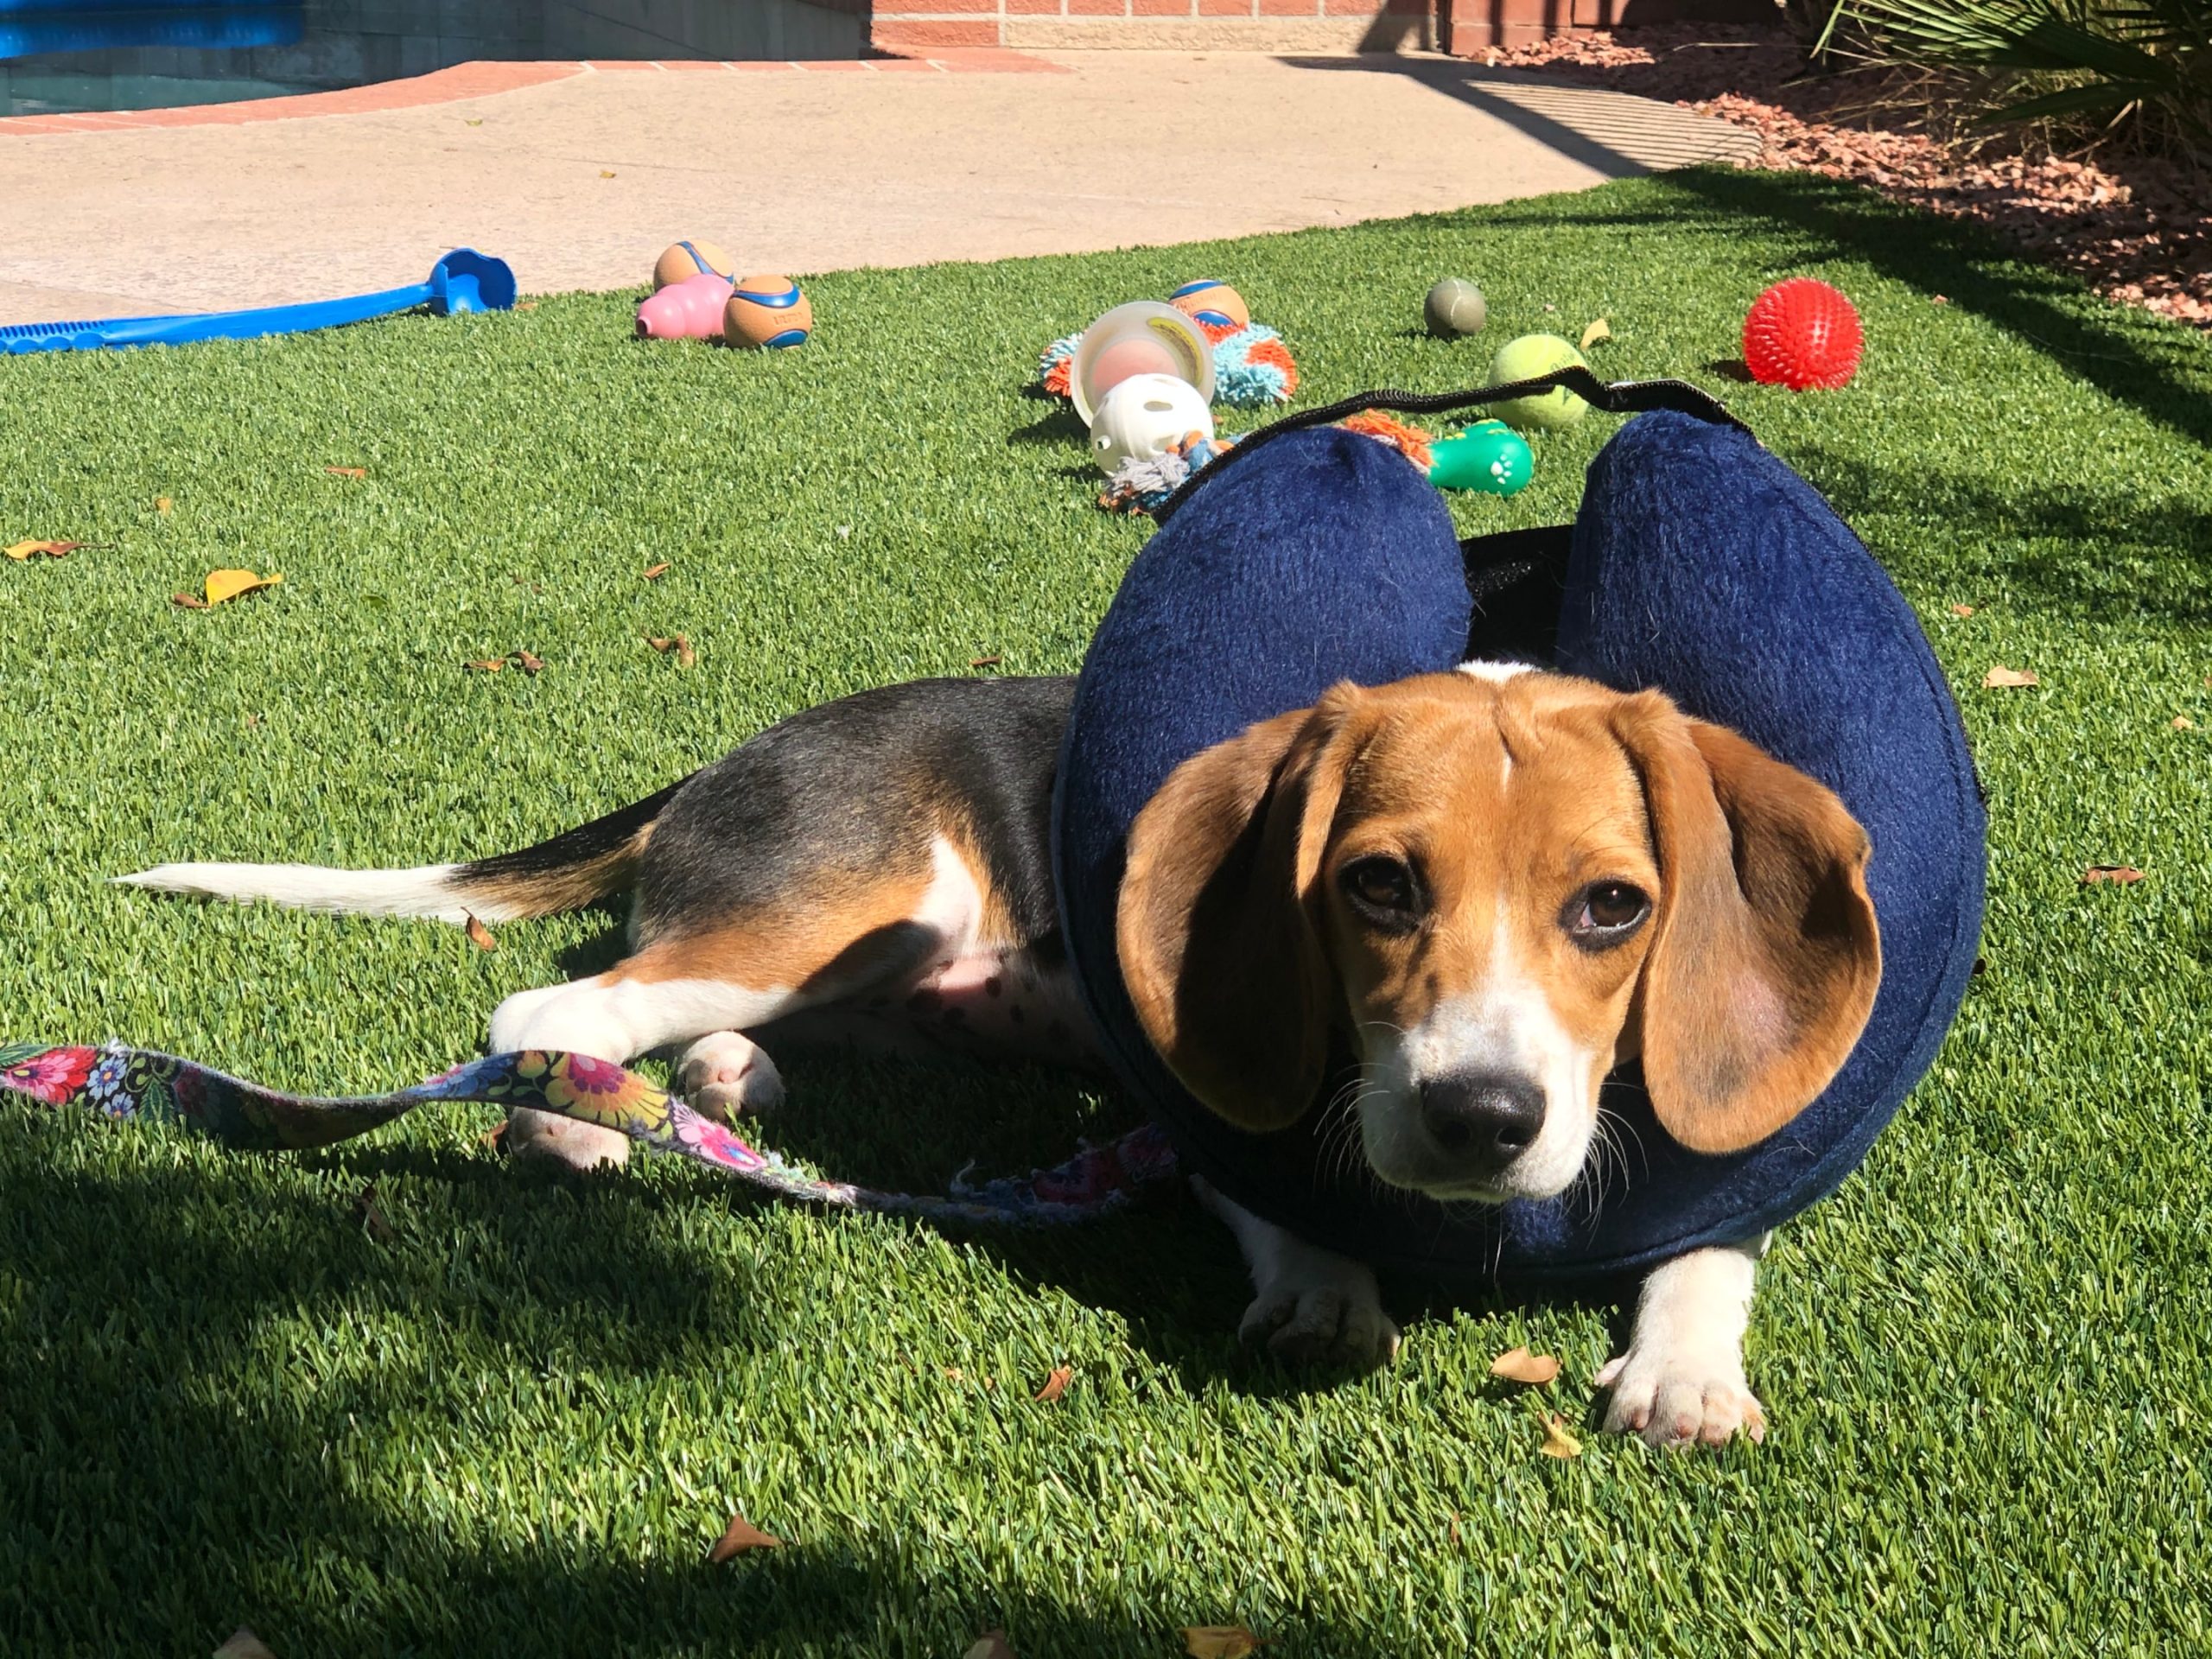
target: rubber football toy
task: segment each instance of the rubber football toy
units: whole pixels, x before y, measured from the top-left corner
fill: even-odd
[[[1251,322],[1249,307],[1235,289],[1214,279],[1200,279],[1180,285],[1169,296],[1168,303],[1199,322],[1230,328],[1241,328]]]
[[[1855,377],[1864,348],[1861,321],[1851,301],[1839,289],[1816,279],[1800,277],[1773,284],[1759,296],[1746,317],[1743,331],[1743,359],[1754,379],[1764,384],[1779,384],[1795,390],[1843,388]]]
[[[729,281],[734,276],[733,261],[717,245],[700,239],[686,239],[671,245],[657,258],[652,276],[655,291],[702,274],[713,274]]]
[[[812,316],[810,302],[798,283],[785,276],[763,275],[742,277],[734,283],[724,309],[722,334],[728,344],[763,349],[783,349],[804,344],[811,332]]]

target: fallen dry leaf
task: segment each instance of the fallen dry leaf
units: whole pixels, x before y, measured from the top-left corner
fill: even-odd
[[[988,655],[972,659],[969,664],[971,669],[999,665],[1003,659],[998,655]]]
[[[495,1154],[505,1152],[504,1144],[508,1128],[507,1121],[503,1120],[477,1137],[479,1144]]]
[[[1936,294],[1930,296],[1930,303],[1940,305],[1949,303],[1948,296],[1942,294]]]
[[[964,1373],[962,1368],[955,1366],[945,1366],[942,1368],[944,1376],[950,1381],[957,1382],[963,1378]]]
[[[618,175],[613,170],[608,169],[601,169],[600,175],[602,179],[611,179]]]
[[[367,1231],[380,1242],[389,1243],[396,1239],[396,1231],[382,1211],[377,1198],[375,1185],[372,1183],[363,1187],[355,1201],[355,1207]]]
[[[467,669],[489,673],[500,671],[505,665],[505,658],[474,660],[467,661],[464,665]]]
[[[173,499],[169,496],[165,495],[156,498],[155,509],[157,514],[164,516],[170,514],[173,509]]]
[[[277,585],[284,580],[280,573],[273,572],[264,577],[249,569],[230,569],[211,572],[205,582],[205,601],[209,607],[244,594]]]
[[[365,480],[366,476],[365,467],[356,466],[330,465],[323,468],[327,474],[355,480]]]
[[[1993,665],[1984,676],[1981,683],[1984,687],[1993,689],[2029,687],[2039,684],[2039,676],[2032,671],[2021,671],[2010,668],[2000,663]]]
[[[543,659],[525,649],[518,649],[510,653],[510,659],[527,675],[535,675],[544,667]]]
[[[649,581],[657,579],[669,570],[671,567],[669,562],[660,562],[650,566],[642,572],[642,579]]]
[[[77,541],[58,541],[31,539],[16,542],[3,550],[7,556],[18,562],[24,562],[35,556],[61,557],[89,544]]]
[[[498,950],[497,941],[490,931],[480,918],[471,913],[467,918],[465,931],[467,939],[480,950],[489,953]]]
[[[484,123],[484,118],[466,118],[463,124],[474,127],[481,126]]]
[[[673,652],[677,666],[680,669],[690,669],[696,661],[696,653],[686,635],[679,632],[671,636],[645,636],[646,641],[652,649],[664,654]]]
[[[518,302],[511,308],[518,311],[532,311],[537,308],[538,302],[533,300]]]
[[[1540,1449],[1542,1454],[1559,1459],[1569,1459],[1579,1458],[1583,1449],[1581,1444],[1568,1430],[1566,1419],[1558,1413],[1548,1414],[1544,1421],[1545,1439]]]
[[[1510,1350],[1494,1359],[1490,1369],[1491,1376],[1510,1382],[1534,1386],[1548,1384],[1556,1377],[1560,1367],[1557,1357],[1534,1355],[1524,1344]]]
[[[2091,866],[2080,879],[2083,886],[2107,883],[2120,885],[2133,885],[2145,879],[2142,870],[2128,866]]]
[[[2185,730],[2194,729],[2195,722],[2186,716],[2177,715],[2171,721],[2172,729]]]
[[[1039,1402],[1051,1403],[1061,1398],[1073,1376],[1071,1366],[1063,1365],[1052,1369],[1043,1386],[1033,1397]]]
[[[741,1515],[734,1514],[723,1533],[709,1551],[709,1564],[720,1564],[743,1554],[760,1549],[782,1548],[782,1540],[755,1527]]]
[[[274,1653],[250,1628],[242,1625],[213,1653],[213,1659],[276,1659]]]
[[[198,595],[186,592],[179,592],[172,595],[172,605],[188,609],[207,609],[207,601]]]
[[[1456,1548],[1463,1542],[1459,1515],[1456,1510],[1449,1513],[1448,1528],[1448,1541]]]
[[[1611,332],[1606,320],[1601,317],[1592,321],[1583,332],[1580,342],[1580,349],[1586,353],[1593,344],[1611,339]]]
[[[1961,618],[1968,618],[1974,614],[1976,607],[1964,603],[1954,603],[1948,608],[1953,615]]]
[[[1262,1647],[1262,1640],[1242,1626],[1182,1627],[1181,1632],[1186,1643],[1186,1653],[1194,1659],[1245,1659]]]
[[[1003,1630],[992,1630],[978,1638],[967,1652],[964,1659],[1017,1659]]]

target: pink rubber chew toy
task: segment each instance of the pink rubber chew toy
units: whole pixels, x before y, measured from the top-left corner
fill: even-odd
[[[638,337],[649,339],[719,338],[723,331],[724,310],[734,287],[732,279],[706,271],[660,289],[639,304],[636,326]]]

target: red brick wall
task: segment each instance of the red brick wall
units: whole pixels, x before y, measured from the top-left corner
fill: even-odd
[[[1389,46],[1420,44],[1424,35],[1459,56],[1573,31],[1675,20],[1719,21],[1772,19],[1776,0],[873,0],[872,44],[880,51],[905,54],[945,48],[1006,45],[1006,20],[1054,20],[1086,25],[1081,44],[1102,44],[1098,26],[1124,23],[1134,46],[1163,24],[1221,22],[1221,45],[1236,44],[1241,25],[1249,29],[1252,47],[1268,49],[1267,25],[1373,18],[1383,22],[1420,19],[1424,28],[1377,29],[1372,42]],[[1346,33],[1347,42],[1363,38],[1356,27]]]
[[[1001,45],[1001,18],[1007,7],[1021,5],[1025,0],[880,0],[874,10],[870,40],[874,48],[903,55],[933,48]]]
[[[1773,22],[1778,10],[1774,0],[1439,0],[1443,48],[1456,55],[1472,55],[1491,47],[1516,45],[1564,34],[1660,22]]]
[[[874,0],[872,43],[880,49],[904,54],[935,48],[994,46],[1003,44],[1002,22],[1007,18],[1063,20],[1103,24],[1122,22],[1130,25],[1131,45],[1142,45],[1145,29],[1170,22],[1249,22],[1351,20],[1382,17],[1429,19],[1440,0]],[[1255,30],[1253,44],[1265,46],[1265,37]],[[1233,37],[1224,33],[1224,44],[1232,43]]]

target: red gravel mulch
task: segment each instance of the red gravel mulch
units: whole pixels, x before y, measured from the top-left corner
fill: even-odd
[[[1484,54],[1483,60],[1680,104],[1758,131],[1763,150],[1741,166],[1808,171],[1867,184],[1895,200],[1986,224],[2029,254],[2080,274],[2098,293],[2212,330],[2212,181],[2155,158],[2106,155],[2083,162],[1990,144],[1974,153],[1912,130],[1899,98],[1883,109],[1880,84],[1866,74],[1807,73],[1802,50],[1784,29],[1672,23],[1560,39]]]

